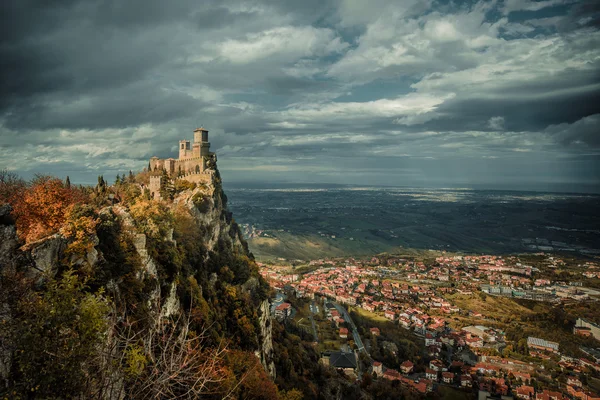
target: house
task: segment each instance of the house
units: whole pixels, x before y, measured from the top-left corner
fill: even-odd
[[[429,368],[437,372],[440,371],[445,370],[445,368],[444,364],[441,360],[437,359],[435,359],[429,362]]]
[[[579,326],[574,326],[573,331],[573,332],[575,335],[586,336],[592,336],[591,328],[587,327]]]
[[[418,382],[412,382],[412,384],[410,384],[411,389],[412,388],[419,393],[424,394],[428,391],[427,381],[428,383],[429,381],[427,380],[422,380],[417,383]]]
[[[549,352],[558,353],[559,349],[558,343],[549,341],[543,339],[532,337],[528,337],[527,342],[528,348],[531,349],[545,351]]]
[[[419,384],[424,384],[426,388],[426,391],[429,392],[433,391],[433,382],[436,381],[437,381],[437,379],[433,380],[427,379],[420,379],[419,382]]]
[[[523,385],[523,386],[518,387],[514,392],[517,398],[525,400],[530,400],[528,399],[533,398],[534,392],[534,388],[530,386]]]
[[[500,372],[500,368],[494,365],[493,365],[486,363],[477,363],[474,368],[478,372],[482,374],[486,374],[490,375],[499,373]]]
[[[278,318],[285,318],[289,316],[291,312],[291,304],[289,303],[282,303],[275,308],[275,316]]]
[[[414,365],[410,360],[407,360],[400,365],[400,371],[401,369],[402,373],[407,374],[411,373],[413,371]]]
[[[346,339],[348,336],[348,329],[346,328],[340,328],[339,333],[340,338],[342,338]]]
[[[462,374],[460,378],[461,385],[462,387],[471,388],[473,383],[473,380],[471,376],[466,374]]]
[[[515,371],[513,372],[512,372],[515,379],[519,379],[524,383],[529,383],[531,380],[531,375],[528,373],[526,373]]]
[[[349,352],[338,351],[336,352],[331,352],[323,353],[321,360],[324,365],[332,367],[345,373],[355,373],[357,366],[357,361],[355,353]]]
[[[370,331],[371,335],[375,336],[379,336],[380,334],[380,329],[376,327],[372,327],[374,328],[370,328]]]
[[[383,375],[382,367],[382,363],[378,361],[374,361],[372,365],[373,369],[373,373],[377,376],[379,376]]]
[[[504,378],[493,378],[490,380],[494,382],[495,394],[498,394],[502,396],[507,395],[509,389]]]
[[[581,400],[600,400],[600,396],[594,394],[590,392],[585,392],[582,388],[577,388],[569,385],[568,384],[567,389],[568,394],[574,398],[577,398]]]
[[[410,320],[408,318],[404,317],[400,317],[399,320],[400,324],[405,328],[409,328],[411,324]]]
[[[567,385],[571,385],[575,387],[582,387],[582,383],[578,377],[570,375],[567,379]]]
[[[473,338],[466,338],[465,341],[468,346],[471,347],[477,348],[478,347],[483,347],[483,340],[480,338],[477,337]]]
[[[536,395],[536,400],[561,400],[563,399],[563,395],[559,392],[555,392],[547,390],[542,391],[544,392],[538,393]]]
[[[429,368],[426,368],[425,372],[426,374],[426,378],[431,380],[433,381],[437,381],[438,374],[437,371]]]
[[[435,337],[430,333],[427,333],[425,336],[425,344],[426,348],[428,346],[435,345],[436,341]]]
[[[388,369],[383,373],[383,377],[390,380],[400,380],[402,376],[401,375],[398,371],[392,369]]]
[[[450,384],[453,383],[455,374],[451,372],[443,372],[442,374],[442,378],[443,382]]]
[[[396,316],[394,311],[388,310],[384,312],[384,317],[393,321],[394,321]]]

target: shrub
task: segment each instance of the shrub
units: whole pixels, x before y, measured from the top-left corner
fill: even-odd
[[[17,218],[17,228],[19,235],[29,242],[34,241],[43,237],[57,232],[65,221],[65,216],[68,209],[71,205],[80,202],[84,202],[85,198],[81,192],[73,188],[69,188],[59,179],[47,177],[39,177],[32,183],[31,187],[25,190],[22,196],[14,200],[14,213]]]
[[[205,213],[209,210],[210,206],[210,200],[209,196],[206,195],[201,192],[196,192],[192,197],[192,201],[195,206],[200,212]]]
[[[75,255],[83,255],[94,246],[93,238],[96,233],[96,227],[99,221],[92,206],[83,204],[75,204],[68,207],[65,213],[65,222],[61,228],[60,233],[67,238],[71,240],[66,250],[66,255],[70,256]]]
[[[177,179],[175,182],[174,188],[176,193],[179,193],[186,190],[192,190],[196,188],[196,183],[190,182],[184,179]]]
[[[90,372],[95,360],[99,360],[99,350],[105,339],[109,309],[108,303],[101,293],[96,295],[85,292],[85,286],[71,271],[67,271],[60,280],[52,279],[48,281],[47,288],[43,293],[32,292],[19,302],[18,307],[20,317],[15,328],[15,340],[16,348],[14,361],[19,378],[19,386],[16,390],[23,393],[33,394],[40,398],[67,398],[82,394],[93,385],[94,376]]]
[[[142,233],[152,237],[160,237],[166,235],[167,230],[169,227],[172,220],[171,214],[165,205],[159,202],[148,200],[143,200],[138,202],[130,207],[130,213],[135,221],[138,228]]]

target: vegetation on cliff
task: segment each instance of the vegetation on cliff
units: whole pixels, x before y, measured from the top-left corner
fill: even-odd
[[[265,350],[270,342],[270,318],[261,319],[260,306],[268,297],[269,287],[260,276],[246,244],[226,207],[226,199],[218,181],[208,186],[178,185],[166,201],[151,201],[145,188],[143,174],[120,177],[112,187],[101,177],[95,187],[76,187],[53,177],[39,176],[28,183],[3,170],[0,174],[0,205],[4,204],[0,218],[2,248],[0,262],[0,398],[195,398],[200,395],[206,398],[294,398],[295,392],[280,392],[264,369],[272,368],[272,355]]]

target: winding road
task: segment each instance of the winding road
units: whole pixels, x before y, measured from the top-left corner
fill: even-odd
[[[369,354],[365,348],[362,341],[360,337],[356,326],[352,320],[349,314],[345,308],[335,302],[331,301],[331,302],[351,328],[353,337],[358,350],[366,354],[370,358]]]

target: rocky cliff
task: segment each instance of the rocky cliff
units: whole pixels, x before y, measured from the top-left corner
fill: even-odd
[[[29,277],[42,291],[46,281],[68,270],[85,277],[88,286],[110,300],[115,326],[138,324],[145,335],[152,338],[152,329],[164,329],[163,320],[170,318],[175,324],[190,320],[202,329],[206,346],[221,346],[223,342],[230,348],[254,353],[267,373],[274,379],[275,369],[273,361],[272,327],[267,285],[258,274],[247,244],[227,207],[227,199],[222,189],[218,170],[210,184],[191,185],[173,192],[170,201],[143,200],[143,192],[135,200],[108,205],[100,203],[94,212],[88,212],[96,222],[94,230],[86,234],[84,248],[74,246],[77,235],[66,235],[62,231],[25,245],[18,239],[9,206],[0,206],[0,272],[4,275],[9,271]],[[16,346],[7,338],[0,342],[0,377],[10,386],[10,380],[20,373],[13,371],[13,352]],[[4,322],[14,318],[17,307],[8,299],[0,297],[0,316]],[[123,382],[131,371],[117,373],[120,388],[117,395],[105,395],[104,398],[124,398]],[[144,356],[142,364],[152,361],[152,356]],[[140,323],[145,318],[152,323]]]

